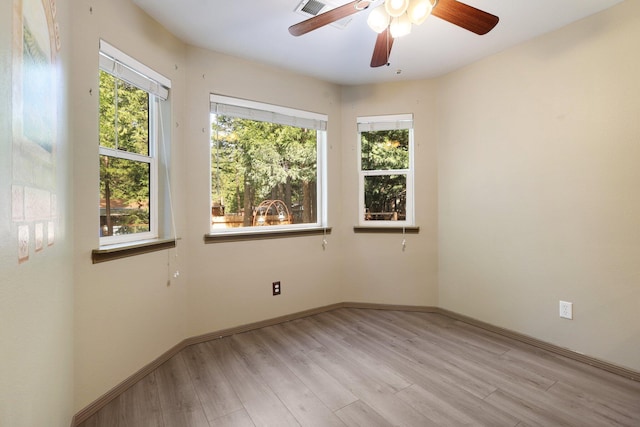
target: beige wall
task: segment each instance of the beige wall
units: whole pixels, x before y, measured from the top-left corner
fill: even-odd
[[[438,80],[441,135],[438,148],[439,210],[439,300],[442,307],[636,370],[640,370],[640,188],[640,86],[638,82],[640,26],[640,2],[628,1],[616,7],[451,74]],[[560,299],[574,303],[574,321],[561,320],[557,314]]]
[[[640,60],[633,41],[640,39],[640,4],[629,2],[436,80],[344,87],[182,44],[126,0],[78,1],[69,8],[66,0],[57,0],[63,31],[62,77],[70,97],[70,120],[61,109],[59,159],[57,171],[59,228],[55,245],[19,267],[16,260],[16,225],[10,221],[11,180],[10,57],[0,54],[0,265],[4,274],[0,288],[0,336],[3,348],[0,376],[0,418],[13,426],[66,425],[73,410],[78,411],[186,337],[343,301],[440,306],[640,371],[640,292],[637,267],[640,263],[639,183],[640,89],[635,76]],[[206,245],[202,240],[209,227],[209,186],[208,97],[211,92],[329,114],[329,224],[333,230],[323,251],[321,236]],[[93,266],[89,253],[98,246],[97,96],[98,41],[100,37],[172,79],[172,180],[179,248]],[[415,120],[416,221],[421,233],[406,236],[408,246],[402,251],[402,235],[353,234],[357,221],[356,116],[413,112]],[[558,319],[558,299],[574,302],[575,321]],[[10,46],[7,6],[0,12],[0,46]],[[281,280],[284,293],[271,297],[271,281]],[[171,278],[177,268],[181,277]]]
[[[56,21],[60,27],[61,43],[60,51],[54,54],[53,70],[55,77],[57,119],[50,135],[55,146],[50,155],[31,157],[32,145],[19,136],[14,138],[13,113],[20,115],[21,111],[12,102],[13,90],[22,87],[12,75],[12,68],[20,63],[12,61],[13,23],[12,1],[0,2],[0,315],[0,425],[15,427],[49,426],[66,427],[73,413],[73,316],[72,226],[70,156],[67,107],[68,71],[70,43],[68,1],[60,0],[57,4]],[[50,216],[43,211],[39,213],[28,208],[16,217],[12,215],[12,185],[21,188],[34,188],[56,197],[56,210]],[[18,229],[21,225],[28,227],[30,235],[29,259],[18,264]],[[42,249],[36,252],[35,229],[38,223],[49,231],[49,220],[53,225],[55,237],[51,242],[46,231]]]
[[[345,301],[413,305],[436,306],[438,302],[437,271],[437,133],[435,116],[437,111],[435,102],[436,86],[430,81],[409,82],[345,87],[342,92],[342,193],[340,197],[342,209],[341,215],[345,236],[343,247],[344,267],[342,271]],[[358,116],[397,114],[410,113],[414,114],[415,211],[416,225],[420,227],[419,234],[406,234],[406,249],[402,248],[403,234],[354,234],[353,226],[358,225],[358,184],[357,133],[356,120]]]
[[[187,194],[188,224],[185,233],[188,242],[189,290],[189,334],[196,335],[343,301],[341,266],[343,231],[339,195],[341,185],[340,106],[340,91],[338,86],[276,68],[262,65],[192,47],[188,49],[188,107],[189,115],[186,144],[189,190]],[[322,247],[322,236],[318,236],[218,244],[204,244],[203,237],[209,230],[210,190],[209,93],[232,96],[325,114],[329,115],[328,144],[328,207],[329,225],[334,228],[325,251]],[[272,281],[281,281],[282,295],[274,297],[271,292]]]
[[[91,264],[91,251],[98,247],[99,218],[97,214],[99,169],[98,164],[98,43],[101,38],[172,80],[171,104],[173,109],[172,138],[172,182],[178,230],[183,229],[185,196],[179,189],[184,188],[184,140],[182,136],[185,95],[185,46],[127,0],[102,0],[75,2],[72,17],[74,25],[72,69],[73,91],[74,188],[76,197],[74,206],[75,256],[75,410],[82,408],[187,337],[186,302],[188,271],[184,268],[186,251],[184,242],[179,242],[177,250],[163,251],[95,265]],[[176,268],[181,273],[178,279],[172,279]]]

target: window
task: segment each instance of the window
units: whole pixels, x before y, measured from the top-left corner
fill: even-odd
[[[327,119],[325,115],[217,95],[211,95],[211,233],[242,231],[261,232],[282,229],[326,226],[324,173]]]
[[[413,118],[411,114],[404,115],[358,117],[359,154],[359,225],[376,226],[414,226],[413,203]]]
[[[99,99],[99,136],[100,196],[99,200],[100,226],[99,232],[101,245],[152,239],[159,237],[159,208],[160,193],[159,170],[160,148],[166,151],[165,132],[161,125],[163,115],[168,114],[167,100],[170,81],[101,40],[100,46]]]

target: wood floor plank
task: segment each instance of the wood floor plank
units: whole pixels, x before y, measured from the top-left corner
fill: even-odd
[[[526,366],[527,370],[539,370],[546,374],[542,374],[558,381],[579,378],[588,382],[584,386],[588,383],[601,383],[596,389],[603,386],[613,393],[619,395],[616,397],[633,396],[640,391],[640,381],[630,381],[626,378],[584,363],[576,361],[552,352],[532,346],[532,345],[511,339],[455,319],[454,323],[457,329],[468,330],[471,334],[486,337],[501,341],[510,347],[509,352],[504,354],[503,358],[510,358],[517,354],[515,362]],[[537,366],[527,364],[526,360],[530,360],[538,359],[541,363]],[[629,391],[621,391],[626,388]],[[614,388],[609,387],[610,383]]]
[[[157,378],[160,404],[165,425],[173,427],[209,427],[209,425],[204,410],[191,381],[187,368],[183,359],[183,353],[179,353],[160,366],[155,372]]]
[[[255,426],[247,412],[243,409],[241,409],[211,421],[211,426],[214,427],[255,427]]]
[[[360,337],[354,335],[351,340],[358,341],[360,345],[367,346],[377,350],[379,357],[383,359],[398,372],[413,380],[416,384],[433,393],[442,401],[456,402],[456,406],[470,416],[476,425],[510,425],[517,421],[513,416],[486,402],[481,398],[468,390],[467,382],[460,379],[460,374],[450,375],[438,365],[431,366],[423,361],[414,361],[406,355],[404,349],[398,350],[387,346],[381,345],[379,341],[364,340]],[[495,387],[491,387],[491,391],[496,391]],[[483,392],[482,397],[487,397]]]
[[[210,425],[207,420],[204,412],[191,409],[172,409],[163,411],[163,418],[166,426],[179,427],[209,427]]]
[[[341,356],[323,348],[315,350],[309,354],[313,360],[347,387],[357,397],[372,408],[393,425],[414,426],[423,426],[428,425],[428,420],[410,406],[396,396],[394,390],[376,380],[360,370]]]
[[[355,372],[360,371],[360,375],[370,377],[378,382],[391,388],[393,392],[406,388],[412,384],[409,380],[399,375],[382,361],[371,354],[355,346],[347,339],[336,340],[330,332],[315,326],[309,322],[301,323],[301,327],[306,334],[314,336],[317,341],[333,352],[341,356],[351,368]]]
[[[285,323],[281,325],[278,325],[284,333],[291,337],[297,345],[300,351],[309,352],[307,351],[312,351],[317,348],[322,347],[322,344],[317,341],[313,335],[309,335],[300,330],[300,324],[307,321],[304,319],[300,319],[295,321]]]
[[[349,324],[348,322],[344,322],[339,318],[335,316],[335,309],[334,311],[322,313],[318,315],[306,318],[306,320],[315,324],[319,327],[323,328],[327,330],[331,330],[332,334],[337,338],[343,338],[353,333],[354,331],[353,325]]]
[[[433,425],[444,425],[448,426],[467,425],[483,425],[480,421],[468,415],[457,405],[455,401],[449,401],[436,394],[429,391],[418,385],[414,385],[397,393],[400,398],[409,404],[429,419],[430,419]],[[505,425],[513,425],[511,420],[505,420]],[[489,425],[494,425],[495,421],[491,420]]]
[[[597,395],[587,392],[569,384],[558,382],[548,390],[549,396],[553,399],[563,400],[576,403],[572,407],[582,407],[584,411],[595,414],[594,418],[600,420],[604,424],[616,425],[634,427],[640,426],[640,396],[636,395],[637,400],[629,405],[624,405],[619,401],[601,393]]]
[[[396,371],[404,373],[405,377],[411,378],[426,389],[436,389],[443,399],[454,401],[476,416],[476,423],[486,425],[510,425],[514,421],[512,417],[478,398],[487,396],[497,388],[487,385],[480,393],[478,389],[482,389],[483,383],[475,379],[459,369],[453,369],[445,360],[441,360],[428,353],[412,352],[408,342],[396,339],[393,345],[385,344],[389,337],[381,333],[380,329],[375,329],[375,335],[360,337],[356,335],[346,338],[353,343],[369,347],[371,352],[386,360]],[[468,387],[471,382],[477,383],[472,387]],[[366,331],[361,328],[361,333]]]
[[[221,339],[211,342],[205,343],[224,370],[226,378],[231,384],[253,422],[257,427],[266,426],[300,426],[295,418],[262,379],[250,369],[245,360],[233,351],[230,339]]]
[[[554,404],[553,408],[538,405],[526,399],[506,393],[501,390],[498,390],[486,399],[486,401],[508,411],[524,422],[528,425],[545,426],[562,426],[579,425],[576,420],[567,419],[563,413],[558,411],[558,407]]]
[[[277,325],[261,329],[260,332],[260,336],[264,338],[263,343],[267,342],[271,344],[271,347],[277,354],[281,354],[285,359],[288,355],[293,355],[308,350],[303,346],[298,344],[295,339],[285,332],[284,329]]]
[[[483,398],[487,396],[494,391],[496,387],[472,375],[468,372],[450,363],[445,359],[416,345],[414,341],[396,340],[392,340],[379,329],[371,328],[362,324],[358,335],[353,335],[347,339],[353,342],[358,342],[365,347],[369,345],[366,343],[374,342],[376,346],[369,346],[371,354],[378,351],[380,347],[385,347],[412,362],[419,367],[422,366],[427,369],[439,379],[452,384],[459,384],[461,388],[478,397]]]
[[[493,386],[510,390],[518,389],[531,391],[535,389],[545,390],[555,383],[554,380],[528,370],[520,365],[511,363],[509,360],[477,350],[477,347],[465,347],[462,343],[434,335],[427,338],[418,337],[410,341],[424,351],[446,360],[450,364]]]
[[[183,357],[193,385],[207,417],[210,422],[226,415],[234,413],[244,408],[242,403],[236,394],[231,385],[227,380],[216,358],[208,351],[206,346],[201,344],[188,347],[182,351]]]
[[[358,400],[358,401],[352,403],[337,411],[336,414],[345,424],[351,427],[389,427],[393,426],[382,417],[374,410],[363,402]]]
[[[78,426],[79,427],[104,427],[106,426],[119,427],[120,413],[120,408],[121,396],[119,396],[104,407],[96,414]],[[161,416],[159,421],[162,422]]]
[[[331,311],[188,347],[116,398],[78,427],[170,427],[351,426],[507,426],[511,427],[546,426],[640,426],[640,383],[613,374],[436,313],[341,308]]]
[[[237,352],[242,354],[246,361],[254,368],[269,387],[284,404],[301,425],[308,426],[345,427],[338,417],[321,402],[291,370],[287,367],[287,363],[280,360],[267,348],[261,345],[253,333],[245,333],[242,340],[232,340],[232,346]]]
[[[408,329],[397,325],[387,317],[387,312],[377,313],[373,310],[353,309],[345,309],[343,310],[336,310],[335,315],[345,321],[350,321],[354,325],[356,330],[364,326],[368,328],[377,328],[384,332],[385,335],[394,340],[402,340],[414,338],[419,335]]]
[[[511,342],[500,336],[492,332],[487,331],[480,328],[457,321],[452,321],[444,327],[442,323],[434,324],[430,327],[426,328],[423,323],[415,323],[423,327],[417,326],[416,335],[421,335],[426,330],[433,330],[442,331],[442,329],[455,331],[456,339],[465,343],[473,347],[481,348],[483,351],[498,355],[504,354],[512,348]],[[398,312],[391,312],[389,316],[404,327],[412,327],[411,319],[421,319],[418,317],[409,315],[412,313]],[[436,314],[431,314],[430,318],[436,316],[443,317]]]
[[[533,369],[544,372],[549,376],[557,377],[559,382],[572,385],[590,394],[634,407],[640,406],[640,382],[630,380],[588,365],[539,349],[527,345],[511,349],[507,356],[514,358],[516,363],[522,360],[526,361],[532,365]]]
[[[351,392],[332,376],[316,364],[302,351],[298,351],[292,354],[287,348],[286,335],[275,329],[268,328],[268,330],[261,331],[256,336],[264,346],[268,348],[279,358],[282,363],[287,363],[289,368],[330,410],[335,411],[358,400]]]
[[[161,405],[159,394],[159,385],[157,381],[157,371],[148,375],[129,389],[119,397],[120,402],[119,406],[118,427],[132,427],[136,426],[151,427],[162,427],[167,425],[163,420]]]

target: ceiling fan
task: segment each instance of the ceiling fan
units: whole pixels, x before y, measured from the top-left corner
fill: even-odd
[[[486,34],[496,26],[500,18],[496,16],[455,0],[384,0],[384,4],[377,6],[370,12],[367,22],[372,29],[378,33],[371,61],[371,67],[379,67],[383,65],[389,65],[389,58],[394,39],[410,33],[412,23],[419,26],[430,14],[479,35]],[[327,25],[367,9],[376,0],[355,0],[310,18],[288,28],[291,35],[300,36]]]

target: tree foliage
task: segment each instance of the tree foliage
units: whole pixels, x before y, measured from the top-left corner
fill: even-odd
[[[361,134],[362,170],[389,170],[408,169],[409,165],[409,132],[404,128],[399,130],[390,130],[363,132]]]
[[[409,131],[405,129],[389,130],[365,132],[361,132],[361,163],[363,171],[390,171],[390,174],[380,174],[365,176],[364,191],[365,206],[371,215],[368,219],[400,219],[405,215],[406,191],[406,175],[401,173],[392,173],[391,171],[402,171],[409,168]],[[373,213],[381,215],[375,217]]]
[[[112,235],[117,225],[121,233],[149,231],[150,177],[150,167],[148,163],[105,155],[100,155],[100,197],[105,206],[105,235]],[[99,142],[102,147],[146,156],[150,153],[149,140],[149,94],[105,72],[100,71],[100,104]],[[116,205],[122,208],[116,215]]]
[[[264,200],[275,199],[284,201],[290,211],[301,211],[299,222],[312,222],[315,217],[315,201],[312,194],[304,189],[315,186],[316,177],[317,139],[316,131],[268,122],[250,120],[218,115],[212,122],[212,147],[211,154],[212,174],[212,201],[224,206],[227,213],[244,213],[244,226],[251,225],[253,209]]]

